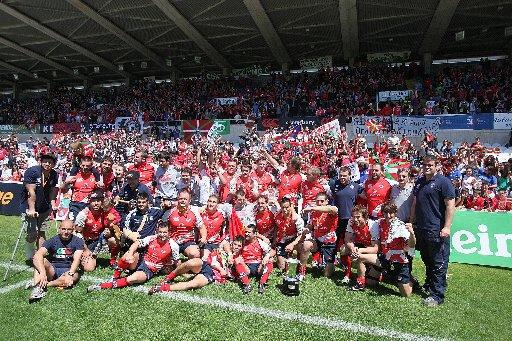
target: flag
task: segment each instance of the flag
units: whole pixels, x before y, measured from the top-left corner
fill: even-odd
[[[242,223],[236,212],[234,207],[233,206],[231,216],[229,222],[229,232],[230,240],[233,241],[235,237],[241,235],[243,236],[245,231]]]
[[[384,176],[388,179],[397,181],[398,177],[398,170],[404,168],[409,168],[411,167],[411,163],[407,161],[402,161],[400,160],[392,163],[388,163],[384,165]]]
[[[365,124],[367,128],[370,132],[374,134],[379,132],[383,130],[383,125],[376,122],[375,120],[371,119],[367,121],[366,120]]]
[[[202,136],[207,136],[208,132],[215,122],[211,120],[183,120],[182,123],[182,129],[184,136],[186,142],[190,143],[193,135],[198,133]]]

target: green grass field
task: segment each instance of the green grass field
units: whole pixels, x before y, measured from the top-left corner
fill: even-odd
[[[73,340],[164,340],[270,340],[383,339],[391,338],[414,339],[433,338],[477,340],[485,339],[508,340],[512,339],[512,270],[457,264],[451,264],[449,270],[449,288],[445,304],[434,309],[421,306],[422,297],[416,294],[409,299],[401,298],[394,286],[384,285],[361,292],[350,292],[339,283],[340,273],[336,272],[333,280],[309,276],[301,285],[301,296],[291,298],[282,295],[276,286],[282,281],[275,273],[271,276],[270,285],[263,297],[255,291],[245,297],[235,283],[222,286],[211,285],[200,290],[183,294],[151,297],[132,289],[109,290],[85,294],[85,288],[92,282],[82,279],[76,288],[62,291],[50,289],[46,297],[38,303],[28,305],[29,292],[20,287],[6,292],[2,288],[30,279],[30,273],[24,265],[24,243],[21,243],[15,259],[18,268],[12,272],[7,281],[0,283],[0,317],[1,327],[0,340],[23,340],[36,338],[42,340],[66,339]],[[7,263],[19,230],[19,218],[0,216],[0,262]],[[97,278],[108,278],[112,272],[108,269],[101,268],[87,275]],[[421,281],[424,276],[421,261],[415,261],[415,274]],[[2,278],[6,266],[0,268]],[[56,230],[51,230],[49,236],[54,235]],[[150,284],[160,280],[156,277]]]

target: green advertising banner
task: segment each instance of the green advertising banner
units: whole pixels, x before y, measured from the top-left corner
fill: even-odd
[[[217,134],[222,135],[229,135],[230,133],[230,121],[228,120],[221,120],[217,119],[215,120],[214,121],[214,127],[213,127]]]
[[[512,214],[503,212],[492,212],[456,211],[451,230],[451,247],[450,262],[495,266],[512,268]]]
[[[23,125],[0,125],[0,134],[13,134],[11,133],[18,134],[33,134],[38,132],[39,131],[39,127],[38,125],[31,129]]]

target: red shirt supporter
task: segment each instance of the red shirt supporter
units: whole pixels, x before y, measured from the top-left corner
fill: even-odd
[[[105,218],[104,212],[101,209],[97,211],[90,210],[88,207],[78,213],[75,223],[78,226],[82,228],[83,239],[87,241],[90,240],[97,240],[100,236],[107,226],[107,221]]]
[[[187,211],[181,212],[178,208],[174,208],[171,212],[168,219],[169,227],[169,234],[171,238],[175,240],[179,244],[181,244],[195,240],[195,228],[196,228],[203,224],[201,217],[197,211],[193,211],[190,209],[185,210]]]
[[[207,242],[216,244],[222,242],[225,238],[225,217],[223,213],[217,210],[213,212],[206,211],[201,214],[202,221],[205,225],[207,232]]]
[[[134,170],[140,173],[140,183],[144,184],[149,187],[151,188],[152,186],[152,182],[154,178],[155,170],[153,166],[145,162],[138,164],[134,164],[128,167],[128,171]]]
[[[318,240],[322,243],[327,244],[332,244],[336,243],[336,230],[338,226],[338,213],[331,213],[316,211],[312,211],[310,214],[310,222],[312,226],[313,230],[313,237]]]
[[[102,173],[101,175],[103,184],[106,191],[110,191],[112,186],[112,184],[115,178],[115,176],[113,172],[108,172],[110,173]]]
[[[247,201],[251,203],[255,202],[258,192],[258,185],[256,181],[254,179],[250,177],[248,171],[246,174],[242,173],[243,175],[238,178],[236,184],[236,189],[238,190],[240,189],[244,191]],[[244,172],[244,170],[241,171]]]
[[[144,256],[144,260],[148,268],[154,273],[156,273],[163,268],[163,266],[171,262],[179,259],[179,247],[177,243],[172,239],[167,240],[163,241],[158,238],[157,235],[153,235],[140,240],[140,246],[143,247],[147,245],[147,250]]]
[[[260,159],[257,164],[257,165],[256,169],[252,172],[250,173],[250,177],[254,179],[257,182],[258,186],[258,190],[260,193],[265,192],[274,181],[275,181],[273,176],[265,170],[267,166],[267,162],[263,159]]]
[[[512,200],[506,197],[507,196],[503,193],[504,194],[499,194],[496,198],[495,203],[493,207],[493,210],[506,211],[512,211]]]
[[[263,210],[258,210],[255,217],[257,230],[260,234],[264,236],[270,240],[273,241],[276,230],[276,223],[274,215],[268,208]]]
[[[496,198],[492,198],[479,196],[474,200],[472,208],[478,211],[483,210],[487,210],[492,211],[497,204],[497,202]]]
[[[231,185],[237,169],[237,163],[234,161],[229,161],[227,165],[227,169],[225,172],[219,171],[219,176],[221,180],[221,185],[219,190],[220,202],[227,202],[230,196],[232,190]]]
[[[368,212],[371,217],[376,218],[381,217],[380,207],[383,203],[389,199],[391,192],[391,186],[387,180],[381,176],[382,172],[382,166],[378,165],[374,165],[374,169],[372,171],[372,178],[367,180],[364,185],[364,194],[366,198]]]
[[[245,242],[240,252],[237,256],[241,256],[243,259],[245,264],[250,264],[261,263],[263,258],[270,250],[270,246],[258,238],[254,238],[251,242]]]

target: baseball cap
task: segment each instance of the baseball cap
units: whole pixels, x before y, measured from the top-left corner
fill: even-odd
[[[57,160],[56,156],[52,153],[48,151],[43,151],[39,156],[40,160],[47,159],[52,159],[55,163]]]
[[[90,195],[90,200],[97,199],[104,199],[105,196],[104,195],[103,191],[99,190],[95,190],[97,191],[93,191]]]

